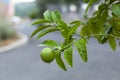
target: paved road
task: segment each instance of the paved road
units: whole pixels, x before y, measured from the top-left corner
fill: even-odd
[[[51,63],[50,65],[43,63],[39,57],[39,53],[42,48],[41,47],[37,47],[37,44],[46,39],[50,39],[52,38],[58,41],[58,40],[62,39],[59,33],[53,33],[46,36],[40,40],[38,41],[34,39],[36,38],[29,39],[29,42],[26,44],[10,51],[6,52],[0,54],[0,80],[120,80],[120,50],[118,46],[118,49],[114,52],[112,52],[110,48],[109,48],[107,44],[105,45],[98,45],[96,41],[92,39],[91,39],[89,44],[88,42],[88,52],[89,60],[87,63],[83,63],[80,58],[75,49],[74,52],[74,67],[72,68],[68,68],[68,71],[66,72],[63,71],[58,68],[55,62]],[[35,28],[28,27],[26,22],[26,25],[20,25],[23,26],[27,26],[25,27],[19,27],[19,30],[23,32],[25,34],[29,36],[30,36],[31,31]]]

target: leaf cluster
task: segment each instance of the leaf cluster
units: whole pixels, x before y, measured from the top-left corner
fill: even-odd
[[[63,56],[68,66],[72,67],[73,65],[73,46],[75,46],[81,58],[84,62],[86,62],[88,61],[87,54],[87,46],[86,48],[87,40],[88,40],[92,37],[93,37],[98,40],[98,42],[101,44],[105,44],[107,41],[113,51],[116,50],[117,42],[118,41],[120,40],[120,1],[118,0],[105,0],[99,5],[98,10],[96,10],[90,18],[87,14],[87,13],[92,4],[99,0],[84,0],[85,3],[88,3],[88,7],[86,9],[85,16],[84,14],[85,20],[86,21],[73,21],[68,24],[63,20],[62,19],[60,14],[59,11],[52,11],[48,10],[43,13],[44,19],[39,19],[32,23],[33,25],[37,25],[38,26],[36,30],[34,30],[31,36],[32,37],[36,35],[37,35],[37,39],[39,39],[47,34],[51,32],[57,31],[63,36],[64,40],[59,43],[53,40],[46,40],[41,43],[40,46],[44,46],[52,48],[52,49],[55,53],[55,60],[59,67],[64,70],[67,71],[65,63],[64,65]],[[81,27],[81,29],[79,34],[76,34],[76,32],[79,27]],[[75,38],[76,35],[80,37],[79,38]]]
[[[91,4],[92,3],[96,0],[90,0],[90,1],[86,10],[85,16],[86,20],[86,23],[81,30],[80,35],[83,36],[88,36],[88,37],[92,36],[96,38],[100,44],[105,44],[103,43],[109,42],[110,46],[113,49],[111,50],[116,50],[117,43],[115,42],[117,42],[116,39],[119,40],[120,38],[120,27],[119,23],[120,25],[119,19],[120,21],[120,9],[119,11],[120,7],[120,1],[118,0],[104,0],[104,2],[103,2],[99,5],[98,10],[93,13],[92,17],[88,17],[87,14],[88,9]]]
[[[32,37],[36,35],[37,35],[37,39],[39,39],[45,35],[51,32],[58,31],[60,32],[64,39],[64,41],[59,44],[53,40],[46,40],[39,45],[40,46],[46,46],[52,48],[54,51],[56,56],[55,60],[56,58],[56,63],[57,63],[59,67],[66,71],[66,68],[61,56],[63,54],[67,64],[71,67],[73,66],[73,60],[72,58],[73,54],[73,50],[72,46],[75,45],[78,50],[78,51],[80,55],[83,60],[83,61],[87,62],[87,58],[86,43],[83,38],[78,40],[74,39],[74,34],[75,34],[78,27],[81,27],[79,26],[84,24],[80,21],[74,21],[69,24],[67,24],[63,21],[59,12],[60,11],[52,11],[46,10],[48,11],[45,11],[43,15],[44,15],[44,19],[40,19],[35,21],[35,22],[31,23],[38,26],[36,30],[34,30],[31,36]]]

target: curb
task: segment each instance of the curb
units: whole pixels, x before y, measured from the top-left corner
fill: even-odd
[[[0,49],[0,53],[7,51],[8,51],[22,45],[28,42],[28,37],[25,35],[21,33],[19,33],[19,36],[22,38],[4,47],[1,47]]]

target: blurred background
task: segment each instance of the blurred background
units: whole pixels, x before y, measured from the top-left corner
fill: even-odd
[[[109,47],[108,44],[100,45],[98,45],[97,41],[93,39],[90,39],[87,46],[88,50],[88,54],[89,60],[87,63],[82,62],[76,50],[74,50],[74,68],[69,68],[68,66],[68,70],[69,71],[65,72],[59,69],[55,62],[51,63],[50,65],[46,64],[40,59],[39,54],[42,48],[44,47],[38,47],[37,45],[41,42],[48,39],[53,39],[57,41],[58,41],[63,39],[59,33],[58,32],[52,33],[49,34],[43,37],[39,40],[36,40],[35,37],[31,38],[30,37],[30,36],[32,32],[36,27],[30,25],[36,19],[44,17],[42,15],[45,10],[58,10],[60,11],[63,18],[66,22],[69,22],[75,20],[83,20],[83,15],[87,6],[87,4],[83,3],[83,0],[0,0],[0,80],[119,80],[120,78],[119,73],[120,75],[120,65],[119,61],[120,59],[120,51],[119,47],[114,53]],[[89,16],[96,10],[97,10],[99,3],[94,3],[88,12]]]

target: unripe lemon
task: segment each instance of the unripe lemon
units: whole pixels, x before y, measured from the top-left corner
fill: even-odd
[[[44,62],[49,63],[53,61],[55,57],[55,53],[54,52],[51,48],[44,48],[41,52],[40,57],[41,55],[41,58]]]

